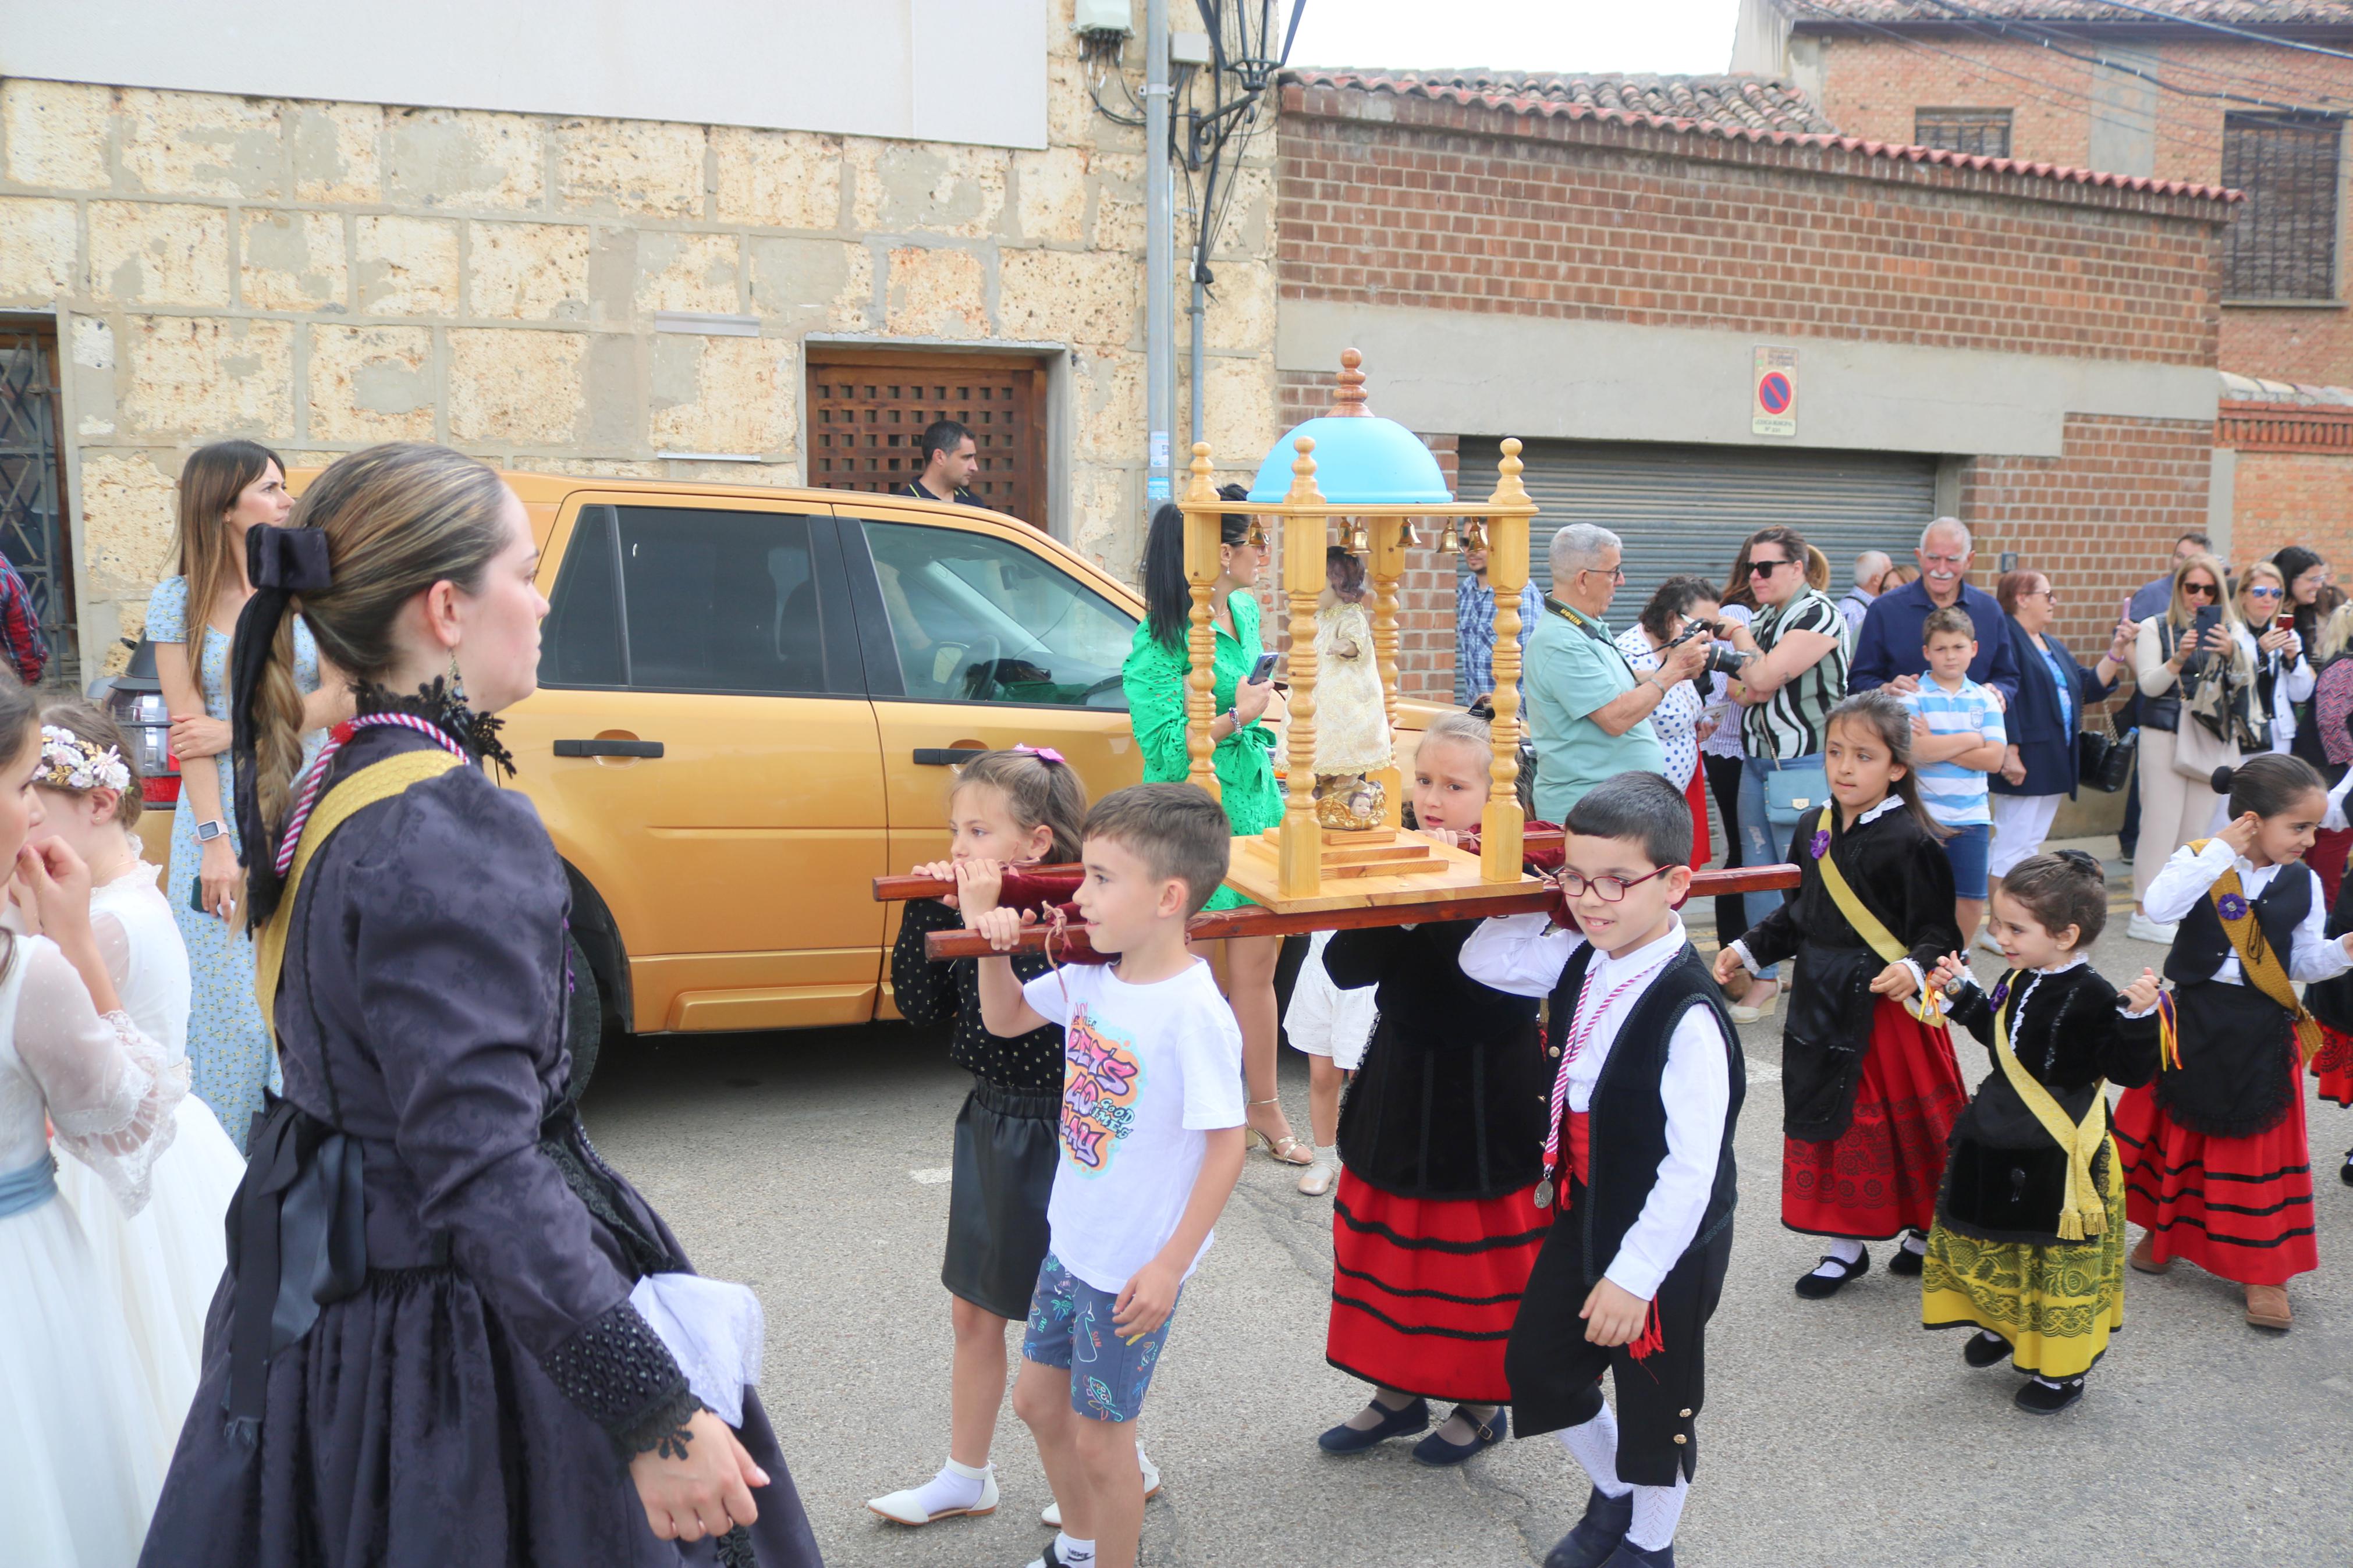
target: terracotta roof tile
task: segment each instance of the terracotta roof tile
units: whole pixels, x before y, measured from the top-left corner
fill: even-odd
[[[1284,72],[1283,81],[1300,88],[1365,91],[1535,115],[1620,121],[1680,132],[1780,145],[1819,146],[1916,163],[2010,174],[2163,195],[2240,202],[2242,194],[2223,187],[1995,158],[1839,135],[1799,89],[1782,80],[1755,76],[1683,77],[1525,75],[1472,70],[1450,72],[1302,68]]]
[[[2305,27],[2333,25],[2353,27],[2353,4],[2346,0],[2135,0],[2137,4],[2169,12],[2185,23],[2211,22],[2238,26],[2274,26]],[[1951,24],[1967,19],[1958,7],[1928,0],[1774,0],[1799,26],[1848,22],[1881,25],[1916,23]],[[2160,19],[2101,0],[1962,0],[1968,12],[2005,20],[2162,26]]]

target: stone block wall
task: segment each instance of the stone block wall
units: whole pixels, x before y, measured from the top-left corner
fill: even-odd
[[[1093,111],[1063,3],[1050,21],[1050,146],[1020,150],[696,125],[237,97],[16,79],[0,81],[0,310],[55,314],[67,377],[83,656],[94,671],[141,630],[149,587],[170,570],[174,477],[188,450],[231,435],[268,441],[301,465],[389,439],[444,441],[505,468],[791,486],[805,481],[805,343],[812,334],[925,347],[1022,345],[1060,363],[1071,542],[1124,575],[1139,554],[1145,512],[1143,134]],[[1208,328],[1209,435],[1232,468],[1252,468],[1274,437],[1271,133],[1250,150],[1225,230]],[[756,317],[756,338],[656,331],[662,310]],[[754,455],[753,463],[662,460],[663,450]]]

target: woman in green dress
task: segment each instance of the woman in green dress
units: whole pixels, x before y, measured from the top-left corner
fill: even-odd
[[[1263,564],[1263,551],[1252,542],[1247,517],[1228,513],[1220,529],[1219,574],[1209,594],[1214,631],[1212,761],[1226,814],[1237,836],[1259,833],[1280,823],[1285,800],[1273,771],[1274,732],[1260,721],[1272,693],[1271,682],[1251,683],[1247,679],[1261,654],[1259,604],[1250,591]],[[1190,768],[1185,724],[1191,595],[1184,566],[1184,519],[1176,506],[1164,503],[1154,515],[1146,543],[1144,579],[1147,613],[1123,668],[1123,681],[1147,782],[1184,782]],[[1274,983],[1279,937],[1229,938],[1222,969],[1225,990],[1242,1033],[1250,1131],[1281,1163],[1304,1165],[1314,1156],[1293,1135],[1276,1090],[1277,1006]],[[1222,887],[1205,906],[1211,910],[1232,908],[1249,901]],[[1242,499],[1239,486],[1219,491],[1228,500]]]

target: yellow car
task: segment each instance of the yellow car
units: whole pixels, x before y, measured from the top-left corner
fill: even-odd
[[[887,959],[898,910],[871,899],[871,879],[944,856],[949,767],[966,753],[1024,742],[1055,747],[1079,770],[1092,800],[1141,776],[1119,673],[1145,607],[1138,594],[1032,526],[982,509],[840,491],[512,475],[504,475],[528,509],[543,553],[539,585],[549,599],[537,694],[503,714],[517,787],[532,798],[571,873],[574,929],[600,996],[607,1032],[746,1030],[842,1024],[891,1016]],[[1399,728],[1417,732],[1440,708],[1402,704]],[[162,808],[177,780],[149,792]]]

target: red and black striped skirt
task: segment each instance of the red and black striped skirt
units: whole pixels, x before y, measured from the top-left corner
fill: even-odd
[[[1926,1232],[1931,1228],[1952,1129],[1969,1102],[1947,1029],[1925,1027],[1892,999],[1876,1000],[1851,1126],[1835,1141],[1813,1142],[1785,1138],[1782,1209],[1784,1226],[1803,1233],[1865,1240],[1893,1238],[1909,1228]]]
[[[2267,1131],[2242,1138],[2213,1137],[2182,1127],[2158,1102],[2153,1087],[2136,1088],[2123,1094],[2114,1112],[2114,1131],[2125,1173],[2127,1219],[2149,1232],[2158,1259],[2182,1258],[2216,1276],[2244,1284],[2276,1285],[2317,1268],[2315,1212],[2304,1097],[2304,1068],[2300,1058],[2290,1068],[2294,1080],[2285,1117]]]
[[[1550,1223],[1551,1211],[1535,1206],[1532,1187],[1492,1199],[1438,1200],[1400,1197],[1374,1187],[1343,1166],[1338,1178],[1334,1217],[1335,1272],[1326,1358],[1336,1368],[1382,1387],[1437,1399],[1480,1404],[1508,1404],[1510,1394],[1504,1369],[1505,1345],[1521,1297]]]

